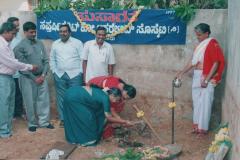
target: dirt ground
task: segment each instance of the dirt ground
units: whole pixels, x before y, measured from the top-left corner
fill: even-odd
[[[54,143],[59,142],[65,142],[64,133],[64,129],[58,127],[58,122],[56,118],[56,113],[55,109],[52,109],[52,122],[55,126],[55,129],[37,129],[37,132],[32,133],[27,130],[27,123],[23,118],[19,118],[14,121],[14,133],[12,137],[5,139],[0,139],[0,160],[6,159],[17,160],[24,160],[39,159],[42,155],[44,153],[50,149]],[[191,130],[191,120],[183,117],[191,109],[185,109],[190,106],[181,107],[184,104],[178,104],[180,105],[180,110],[176,110],[175,131],[175,142],[180,145],[182,145],[183,150],[181,154],[178,159],[181,160],[203,160],[206,154],[207,154],[208,148],[213,138],[213,133],[210,132],[207,136],[200,138],[193,134],[189,133]],[[171,119],[170,113],[171,113],[167,107],[157,112],[156,111],[156,107],[152,104],[147,104],[146,100],[141,101],[143,102],[138,102],[138,104],[143,104],[144,102],[145,106],[141,105],[141,109],[145,111],[146,115],[150,120],[159,135],[161,139],[160,143],[153,135],[149,138],[149,137],[134,136],[132,139],[145,144],[143,146],[155,146],[161,144],[163,145],[171,143]],[[110,139],[108,140],[101,141],[99,145],[95,147],[78,147],[74,151],[69,157],[69,159],[74,160],[86,160],[98,157],[104,154],[111,154],[117,152],[124,152],[125,148],[119,148],[116,139]],[[137,120],[133,109],[129,107],[124,112],[122,116],[128,116],[129,119],[133,120]],[[167,101],[166,100],[161,102],[161,106],[166,105]],[[136,103],[137,99],[133,102],[128,105],[128,106],[132,105],[132,103]],[[156,118],[149,118],[151,114]],[[153,102],[151,98],[147,100]],[[144,100],[144,97],[139,98]],[[150,111],[154,112],[153,115]],[[149,107],[153,107],[150,110]],[[166,118],[160,118],[164,116]]]

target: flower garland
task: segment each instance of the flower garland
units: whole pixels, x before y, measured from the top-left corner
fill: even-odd
[[[176,103],[174,102],[169,102],[168,106],[171,110],[172,109],[176,107]]]
[[[109,34],[107,34],[106,38],[111,38],[123,33],[124,32],[129,28],[132,26],[133,22],[135,22],[137,18],[141,12],[144,7],[145,6],[139,6],[139,7],[132,17],[131,17],[127,25],[121,27],[118,31],[114,31],[113,33]],[[73,8],[74,4],[72,3],[69,5],[71,6],[70,9],[79,22],[81,26],[83,26],[88,32],[93,34],[96,35],[96,34],[95,30],[92,29],[90,24],[88,24],[84,22],[83,21],[78,15],[78,12]]]
[[[137,112],[137,117],[139,118],[143,117],[145,113],[143,113],[145,112],[141,110]]]
[[[229,136],[229,132],[227,127],[223,127],[225,128],[221,128],[217,134],[216,133],[215,138],[214,140],[209,148],[209,152],[211,153],[215,153],[218,152],[219,149],[222,144],[226,144],[227,146],[231,147],[232,143],[230,138]]]

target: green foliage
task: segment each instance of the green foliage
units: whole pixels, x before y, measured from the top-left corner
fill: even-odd
[[[128,149],[124,155],[120,155],[119,159],[120,158],[122,160],[131,160],[129,159],[134,160],[141,160],[141,159],[143,156],[143,154],[138,152],[135,152],[134,149]]]
[[[96,9],[108,9],[112,8],[112,0],[96,0],[93,4],[93,8]]]
[[[123,6],[121,5],[119,0],[113,0],[112,5],[112,9],[123,9]]]
[[[133,150],[135,149],[130,148],[123,154],[117,153],[109,155],[103,156],[105,157],[93,159],[94,160],[108,160],[112,159],[113,160],[117,159],[122,160],[141,160],[143,157],[144,156],[143,153],[137,152]]]
[[[217,9],[222,8],[227,8],[227,0],[77,0],[73,2],[73,5],[75,9],[135,9],[139,7],[139,6],[143,6],[148,9],[153,8],[172,8],[176,10],[177,16],[188,22],[195,14],[194,8],[198,8],[203,9],[207,8],[211,9],[213,8]],[[39,2],[38,6],[34,11],[38,16],[42,15],[44,12],[54,10],[65,10],[70,8],[70,2],[73,0],[39,0]]]
[[[167,8],[165,0],[156,0],[156,4],[158,7],[159,8]],[[168,5],[168,7],[169,7],[169,6]]]
[[[45,12],[50,10],[50,8],[43,3],[43,0],[40,0],[37,8],[34,9],[35,14],[38,16],[40,16]]]
[[[205,9],[214,9],[227,8],[227,0],[192,0],[192,1],[188,3],[193,4],[194,4],[198,7],[196,8]]]
[[[183,20],[184,22],[188,22],[195,16],[196,12],[196,10],[194,9],[196,9],[195,5],[191,4],[190,5],[186,3],[182,3],[180,4],[173,7],[173,8],[175,11],[176,16]]]
[[[227,0],[213,0],[213,8],[219,9],[222,8],[227,8]]]
[[[83,1],[79,0],[77,0],[73,5],[74,8],[78,9],[82,8],[83,9],[87,9],[84,7],[91,8],[92,8],[92,3],[88,3],[92,1],[90,0],[86,0],[85,4]]]
[[[34,13],[35,12],[37,16],[41,16],[44,12],[54,10],[64,10],[69,9],[70,4],[69,0],[40,0],[39,3],[38,7],[34,9]]]

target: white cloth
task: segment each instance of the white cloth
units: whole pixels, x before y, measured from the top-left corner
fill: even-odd
[[[14,37],[12,41],[10,43],[10,47],[12,50],[19,44],[22,39],[22,38],[18,32],[16,35],[16,37]]]
[[[214,97],[214,86],[211,82],[209,83],[208,84],[207,88],[202,88],[201,85],[202,74],[202,70],[194,70],[193,80],[192,85],[192,91],[193,109],[193,123],[197,125],[199,130],[200,129],[207,131],[209,126],[209,121],[210,121],[212,105]]]
[[[76,76],[80,73],[82,72],[82,62],[81,58],[83,49],[83,45],[81,41],[75,38],[71,37],[65,42],[62,42],[61,39],[56,40],[53,44],[51,49],[50,58],[50,67],[53,73],[56,73],[58,77],[62,77],[62,75],[66,72],[70,78],[72,78]]]
[[[60,158],[60,156],[64,155],[64,151],[57,149],[53,149],[50,151],[49,152],[46,157],[46,160],[59,160]]]
[[[100,47],[97,45],[96,40],[92,40],[87,42],[84,45],[83,55],[82,58],[83,60],[87,60],[86,77],[86,82],[95,77],[108,75],[108,65],[116,64],[115,63],[115,57],[113,49],[110,43],[104,42],[102,46]]]
[[[0,74],[12,75],[17,71],[15,70],[25,71],[30,70],[34,67],[32,65],[19,62],[18,60],[14,58],[14,54],[10,47],[8,42],[1,36],[0,37]]]
[[[19,44],[22,39],[22,38],[19,33],[17,33],[15,38],[10,42],[10,47],[12,50]],[[17,70],[16,72],[13,76],[13,78],[19,78],[20,76],[20,74]]]
[[[199,44],[195,49],[193,55],[192,61],[192,65],[196,65],[200,62],[201,63],[203,63],[203,60],[206,48],[211,40],[212,40],[212,38],[208,38],[204,40],[200,43]]]

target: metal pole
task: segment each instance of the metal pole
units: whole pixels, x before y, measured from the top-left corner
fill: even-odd
[[[174,106],[172,109],[172,144],[174,144]],[[172,84],[172,102],[174,102],[175,101],[174,96],[174,81]]]

